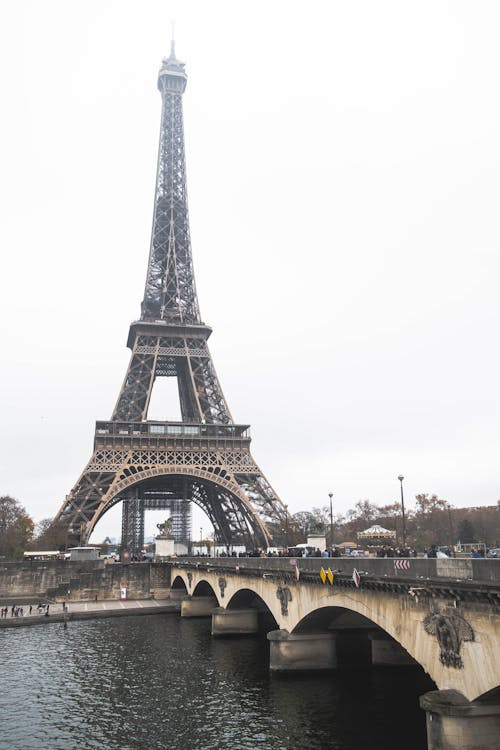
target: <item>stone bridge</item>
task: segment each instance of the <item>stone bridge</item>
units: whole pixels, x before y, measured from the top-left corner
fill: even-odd
[[[265,621],[270,645],[270,670],[335,669],[340,658],[358,657],[368,646],[371,663],[379,665],[420,664],[438,687],[420,698],[421,706],[426,710],[429,748],[448,750],[492,750],[500,745],[500,561],[460,559],[382,559],[314,558],[291,560],[287,558],[229,558],[197,558],[172,562],[172,591],[182,598],[182,616],[211,616],[213,636],[225,636],[255,633]]]

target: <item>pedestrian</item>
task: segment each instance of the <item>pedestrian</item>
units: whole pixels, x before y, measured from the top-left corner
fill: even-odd
[[[49,604],[47,604],[46,607],[45,616],[48,616],[49,614]]]
[[[33,614],[32,613],[32,606],[30,603],[29,611],[29,615]]]

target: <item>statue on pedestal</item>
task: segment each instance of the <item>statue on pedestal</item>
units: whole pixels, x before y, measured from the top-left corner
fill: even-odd
[[[158,534],[156,538],[160,538],[167,539],[173,538],[172,533],[172,521],[169,517],[164,523],[157,524],[157,527],[160,533]]]
[[[163,523],[157,524],[158,533],[155,538],[155,555],[158,557],[169,557],[175,555],[175,542],[172,530],[172,521],[170,517]]]

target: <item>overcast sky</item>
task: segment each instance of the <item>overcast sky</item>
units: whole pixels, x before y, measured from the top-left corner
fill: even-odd
[[[0,493],[16,496],[36,520],[54,515],[91,455],[95,420],[110,418],[129,359],[126,343],[129,323],[139,317],[149,250],[161,100],[155,84],[162,57],[169,52],[170,20],[175,19],[177,56],[186,62],[188,78],[184,107],[190,217],[195,272],[202,317],[214,330],[209,346],[234,421],[252,424],[252,454],[291,512],[326,504],[331,490],[336,512],[345,513],[360,498],[383,504],[399,499],[398,473],[404,474],[407,504],[420,492],[435,492],[457,506],[494,504],[500,496],[499,354],[500,6],[497,2],[386,2],[294,1],[131,2],[110,0],[11,2],[1,1],[1,138],[0,203],[2,355]],[[119,508],[104,517],[92,539],[119,534]]]

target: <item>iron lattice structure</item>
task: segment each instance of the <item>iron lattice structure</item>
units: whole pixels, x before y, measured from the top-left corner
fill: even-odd
[[[123,502],[123,546],[134,552],[142,544],[144,532],[144,513],[148,508],[171,509],[174,538],[190,545],[191,502],[197,503],[207,514],[214,527],[216,541],[225,545],[244,544],[248,547],[267,546],[271,540],[266,524],[271,521],[283,524],[286,518],[286,509],[251,456],[249,426],[234,423],[218,380],[207,344],[211,329],[201,321],[194,278],[188,215],[182,101],[187,79],[183,63],[178,61],[172,44],[170,56],[163,61],[157,81],[162,98],[161,122],[151,245],[140,319],[131,324],[127,344],[133,353],[110,422],[96,422],[93,455],[53,521],[66,529],[68,543],[86,543],[101,516],[118,502]],[[148,421],[147,417],[154,381],[161,376],[177,378],[181,421]]]
[[[123,500],[122,521],[122,550],[126,550],[133,554],[139,554],[144,547],[144,529],[145,511],[150,510],[169,510],[173,539],[188,547],[191,536],[191,503],[187,495],[188,486],[185,480],[182,486],[184,497],[182,497],[171,488],[170,491],[141,491],[140,487],[136,485],[131,495]]]

